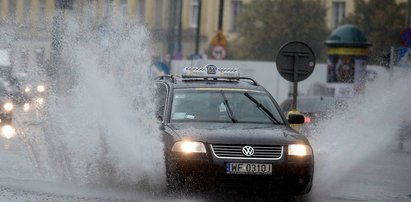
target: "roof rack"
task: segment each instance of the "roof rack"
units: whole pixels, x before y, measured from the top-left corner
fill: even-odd
[[[194,81],[194,80],[198,81],[211,80],[236,80],[234,81],[246,80],[251,81],[253,85],[258,86],[259,86],[258,81],[257,83],[254,79],[247,77],[210,77],[192,76],[185,76],[184,75],[183,80],[187,81],[190,80]]]
[[[254,79],[247,77],[240,77],[239,74],[239,70],[236,68],[224,68],[218,67],[212,64],[208,64],[203,67],[185,67],[183,70],[182,75],[182,79],[187,80],[195,80],[193,79],[200,80],[238,80],[236,81],[243,80],[247,80],[252,81],[253,85],[259,86],[259,85]]]
[[[153,79],[156,80],[170,80],[174,83],[177,81],[175,81],[177,76],[173,75],[161,75],[163,76],[159,76]]]
[[[259,86],[259,85],[254,79],[247,77],[239,77],[238,80],[247,80],[252,81],[255,86]]]

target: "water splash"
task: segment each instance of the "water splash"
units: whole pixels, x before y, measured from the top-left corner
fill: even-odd
[[[85,179],[93,181],[105,180],[125,182],[137,182],[143,179],[147,179],[158,183],[164,171],[162,163],[162,146],[153,113],[154,109],[151,85],[148,79],[148,68],[151,64],[146,43],[148,39],[147,33],[144,27],[130,27],[126,29],[117,30],[107,38],[103,37],[99,38],[96,34],[90,31],[86,34],[91,35],[94,44],[84,44],[82,40],[77,40],[78,35],[85,34],[83,30],[77,33],[75,29],[71,29],[65,43],[64,52],[65,58],[70,58],[70,66],[72,73],[76,73],[75,82],[68,95],[64,92],[57,96],[57,100],[63,95],[65,103],[58,102],[52,114],[55,118],[54,122],[61,130],[62,134],[56,134],[58,141],[66,143],[64,155],[70,154],[70,177]]]
[[[368,85],[366,93],[364,95],[349,101],[349,106],[345,111],[341,111],[333,115],[333,117],[319,126],[318,133],[310,139],[315,150],[316,164],[314,185],[312,194],[314,199],[319,199],[326,195],[331,195],[339,190],[342,180],[353,173],[356,166],[363,164],[366,159],[377,153],[383,156],[385,152],[390,151],[399,129],[403,119],[411,120],[411,107],[408,103],[411,98],[411,87],[406,83],[409,83],[411,76],[409,72],[398,71],[397,73],[391,74],[387,72],[383,75],[379,75],[379,79],[373,83]]]
[[[153,88],[149,79],[149,71],[151,60],[150,36],[145,26],[120,23],[97,28],[90,24],[78,22],[75,18],[68,16],[60,43],[62,47],[62,60],[56,67],[55,75],[48,81],[49,93],[47,99],[47,108],[41,111],[39,123],[34,125],[22,121],[18,123],[20,137],[25,143],[35,166],[43,177],[50,179],[60,179],[83,183],[108,183],[156,185],[163,184],[164,177],[163,150],[157,121],[154,115]],[[2,38],[11,41],[10,35],[3,34]]]

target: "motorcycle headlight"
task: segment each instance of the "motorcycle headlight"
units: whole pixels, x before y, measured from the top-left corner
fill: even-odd
[[[14,109],[14,105],[10,102],[6,102],[3,106],[4,110],[6,110],[8,112],[13,110]]]
[[[29,93],[31,90],[31,88],[29,87],[27,87],[23,90],[27,93]]]
[[[174,152],[191,153],[206,153],[206,150],[204,144],[200,142],[188,141],[179,141],[181,142],[177,142],[173,145],[172,150]]]
[[[45,86],[43,85],[38,85],[37,87],[37,91],[41,93],[45,91]]]
[[[312,150],[310,146],[309,145],[301,144],[290,144],[288,147],[288,155],[303,156],[305,156],[312,155]]]

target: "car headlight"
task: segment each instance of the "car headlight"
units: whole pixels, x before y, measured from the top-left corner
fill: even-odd
[[[8,112],[13,110],[14,109],[14,105],[10,102],[6,102],[3,106],[4,110],[6,110]]]
[[[27,93],[29,93],[31,90],[31,88],[29,87],[27,87],[23,90]]]
[[[200,142],[188,141],[179,141],[181,142],[177,142],[173,145],[172,150],[174,152],[191,153],[206,153],[206,150],[204,144]]]
[[[301,144],[290,144],[288,147],[288,155],[303,156],[305,156],[312,155],[312,150],[310,146],[309,145]]]
[[[23,106],[23,108],[24,112],[25,112],[29,111],[30,107],[30,104],[29,103],[25,103]]]
[[[37,87],[37,91],[41,93],[45,91],[45,86],[43,85],[38,85]]]
[[[10,125],[4,125],[1,129],[1,133],[3,137],[6,137],[4,138],[9,139],[15,136],[16,132],[14,127]]]

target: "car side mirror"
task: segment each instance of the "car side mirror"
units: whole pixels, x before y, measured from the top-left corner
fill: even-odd
[[[300,114],[289,114],[288,118],[288,122],[291,124],[303,124],[304,122],[304,116]]]

